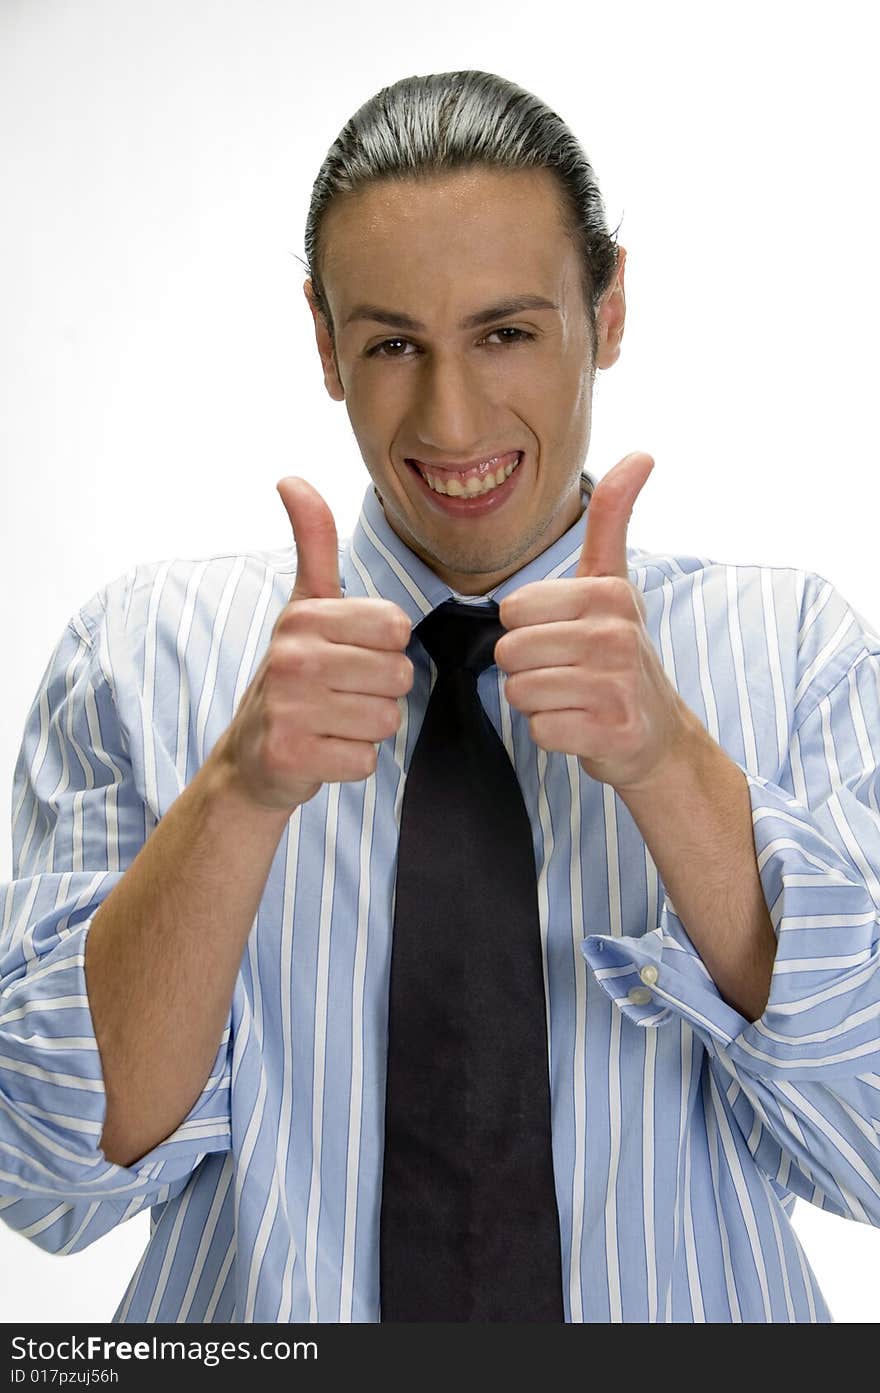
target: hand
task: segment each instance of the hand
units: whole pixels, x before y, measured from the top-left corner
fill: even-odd
[[[597,484],[588,506],[586,534],[575,577],[537,581],[522,587],[500,601],[499,618],[508,631],[495,646],[495,661],[506,674],[505,693],[510,704],[528,717],[531,738],[543,749],[577,755],[584,772],[620,791],[634,791],[651,780],[693,731],[695,719],[665,674],[644,624],[646,606],[640,591],[627,579],[626,532],[633,505],[655,464],[651,456],[636,452],[619,461]]]
[[[404,611],[390,600],[359,597],[343,598],[339,577],[337,532],[332,512],[318,492],[305,480],[291,475],[276,485],[292,525],[297,554],[296,581],[290,600],[275,622],[270,643],[225,735],[224,755],[233,761],[240,785],[259,807],[292,810],[315,796],[324,782],[362,781],[375,771],[378,755],[376,744],[398,731],[402,714],[398,701],[413,685],[413,666],[404,651],[411,636],[411,621]]]

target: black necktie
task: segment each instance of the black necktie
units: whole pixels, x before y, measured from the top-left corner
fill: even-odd
[[[439,669],[406,778],[401,815],[390,984],[384,1166],[380,1231],[381,1320],[386,1321],[563,1322],[559,1225],[552,1164],[545,1000],[532,832],[515,770],[477,695],[477,675],[493,663],[494,645],[504,632],[496,604],[476,607],[449,600],[434,610],[414,630]]]

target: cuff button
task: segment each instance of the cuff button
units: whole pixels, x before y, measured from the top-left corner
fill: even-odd
[[[628,1000],[635,1005],[644,1005],[649,1003],[652,998],[652,993],[647,989],[643,987],[636,987],[629,990],[628,995]]]

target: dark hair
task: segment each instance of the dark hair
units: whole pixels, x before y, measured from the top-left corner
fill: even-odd
[[[321,223],[333,198],[387,178],[416,178],[479,165],[508,169],[546,168],[554,174],[560,187],[567,232],[574,238],[582,254],[584,296],[590,322],[594,356],[597,348],[595,318],[599,300],[612,282],[617,264],[616,232],[609,233],[600,191],[587,156],[566,123],[538,98],[505,78],[485,72],[470,70],[404,78],[374,95],[350,118],[331,147],[314,182],[305,233],[305,251],[316,302],[333,336],[333,324],[321,279]]]

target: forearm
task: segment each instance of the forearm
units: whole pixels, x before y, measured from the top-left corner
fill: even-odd
[[[652,782],[638,790],[619,790],[619,794],[638,826],[677,913],[723,998],[752,1023],[763,1013],[769,994],[776,942],[761,885],[756,862],[749,791],[744,773],[710,736],[694,714],[687,711],[689,736]]]
[[[109,1161],[129,1165],[171,1134],[189,1112],[205,1084],[219,1046],[244,948],[289,811],[256,808],[237,787],[222,736],[208,760],[168,811],[96,915],[86,938],[85,969],[89,1002],[100,1053],[107,1103],[101,1146]]]

